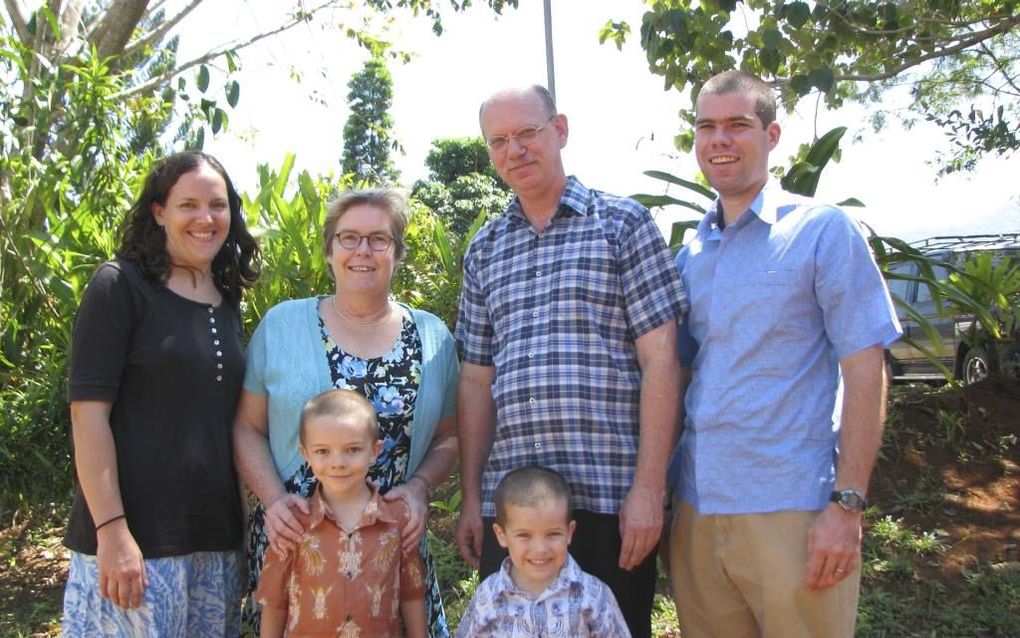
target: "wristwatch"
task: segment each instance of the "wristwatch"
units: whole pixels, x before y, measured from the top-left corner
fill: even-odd
[[[844,509],[848,511],[859,512],[863,512],[867,507],[867,501],[863,494],[853,489],[843,489],[845,490],[832,491],[830,497],[830,501],[837,503]]]

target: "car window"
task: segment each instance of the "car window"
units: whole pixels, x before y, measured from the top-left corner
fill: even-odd
[[[909,301],[908,292],[912,283],[910,280],[887,278],[887,283],[891,293],[898,296],[905,301]],[[915,264],[908,262],[893,264],[888,270],[890,273],[905,274],[913,274],[916,268]]]
[[[918,286],[916,303],[920,304],[921,303],[930,302],[932,299],[932,295],[929,286],[920,283]],[[933,269],[934,280],[938,281],[942,281],[946,280],[948,276],[948,272],[946,268],[942,266],[935,266]]]

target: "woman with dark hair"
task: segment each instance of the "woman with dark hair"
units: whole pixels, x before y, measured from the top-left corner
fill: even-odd
[[[64,601],[63,636],[230,636],[238,633],[241,578],[242,509],[232,457],[231,427],[244,372],[239,303],[244,289],[252,286],[258,276],[258,246],[246,228],[240,199],[220,162],[201,152],[184,152],[165,159],[147,176],[142,192],[123,222],[117,258],[100,266],[87,287],[74,324],[69,377],[69,397],[78,485],[64,542],[72,554]]]

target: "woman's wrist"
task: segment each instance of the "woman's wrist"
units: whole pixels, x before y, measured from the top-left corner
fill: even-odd
[[[420,485],[423,486],[425,495],[428,496],[432,486],[425,477],[418,473],[414,473],[410,478],[407,483],[409,485],[417,479]]]

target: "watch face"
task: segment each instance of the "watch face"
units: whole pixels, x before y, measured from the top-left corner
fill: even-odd
[[[866,506],[866,500],[858,493],[851,490],[845,490],[840,493],[840,504],[846,508],[855,511],[863,511]]]

